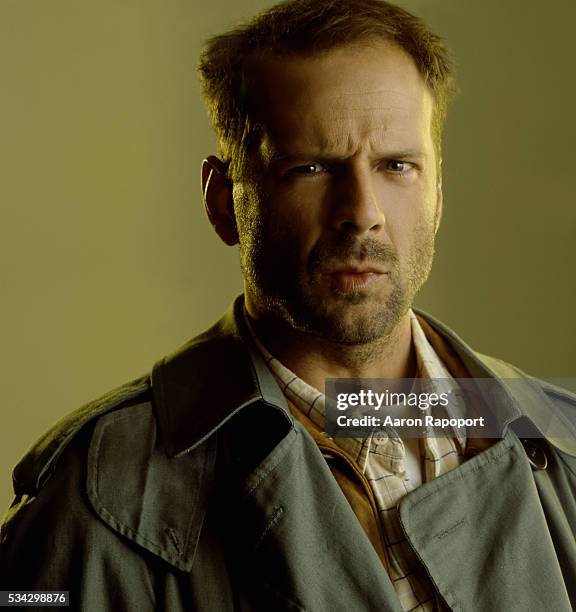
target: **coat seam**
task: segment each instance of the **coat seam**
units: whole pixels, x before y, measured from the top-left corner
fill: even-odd
[[[193,531],[193,525],[197,523],[199,525],[195,536],[198,538],[201,531],[206,513],[206,506],[196,502],[196,507],[194,512],[191,515],[186,532],[185,545],[185,551],[188,552]],[[215,456],[216,450],[207,446],[206,447],[203,458],[202,476],[201,481],[197,495],[197,500],[206,492],[208,480],[207,474],[210,467],[214,465]],[[203,444],[207,445],[212,442],[210,440],[206,440]]]

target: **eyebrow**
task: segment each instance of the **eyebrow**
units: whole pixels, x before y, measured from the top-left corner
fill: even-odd
[[[309,151],[292,152],[290,153],[278,151],[272,153],[269,159],[269,163],[272,164],[297,160],[312,160],[320,162],[343,162],[351,156],[343,157],[339,155],[333,155],[320,151],[315,151],[311,150]],[[425,159],[429,155],[419,149],[391,149],[388,151],[377,152],[374,156],[375,158],[398,159]]]

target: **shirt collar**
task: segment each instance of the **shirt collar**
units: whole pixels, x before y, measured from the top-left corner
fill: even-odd
[[[461,418],[465,416],[466,410],[465,402],[457,384],[427,339],[415,313],[410,308],[409,313],[411,325],[411,331],[416,355],[419,384],[420,388],[426,392],[449,393],[452,400],[445,410],[449,417]],[[300,378],[269,352],[260,340],[250,322],[251,321],[244,308],[244,320],[254,342],[287,398],[291,401],[320,427],[325,428],[325,394],[313,387]],[[466,431],[461,428],[453,428],[453,433],[463,450],[466,444]]]
[[[410,309],[411,328],[418,366],[419,385],[422,391],[430,393],[447,393],[452,399],[444,409],[449,418],[464,418],[467,414],[467,408],[463,393],[451,374],[428,340],[416,314]],[[466,429],[453,427],[452,431],[462,450],[466,447]]]

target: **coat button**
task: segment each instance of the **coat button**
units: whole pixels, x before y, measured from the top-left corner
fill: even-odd
[[[547,467],[547,456],[542,446],[532,439],[520,439],[526,453],[529,462],[534,470],[545,470]]]

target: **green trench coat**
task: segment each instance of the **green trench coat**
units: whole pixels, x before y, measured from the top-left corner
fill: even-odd
[[[15,501],[3,521],[0,550],[0,590],[69,590],[72,609],[90,612],[200,611],[319,612],[401,611],[396,593],[379,559],[311,436],[289,414],[283,395],[257,352],[247,343],[240,297],[226,315],[211,329],[156,365],[153,372],[72,413],[37,443],[14,470]],[[499,382],[498,410],[505,423],[501,440],[464,464],[409,493],[399,505],[402,527],[448,608],[462,612],[531,611],[567,612],[576,608],[576,493],[575,396],[530,378],[521,397],[514,397],[504,381]],[[475,377],[513,378],[523,375],[507,364],[476,354],[444,326],[419,312],[444,337]],[[553,441],[537,440],[535,464],[547,457],[547,469],[534,469],[514,427],[522,420],[535,427],[544,412],[565,426],[566,435]]]

